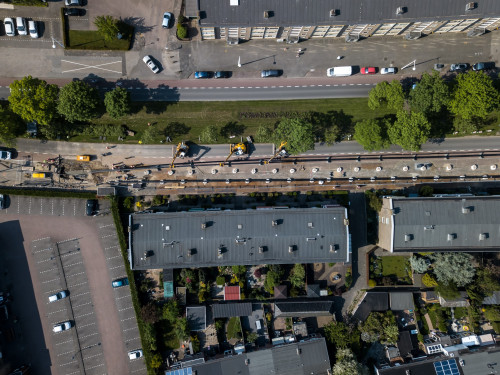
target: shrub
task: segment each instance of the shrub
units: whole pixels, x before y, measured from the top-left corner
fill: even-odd
[[[217,276],[216,280],[216,284],[220,286],[220,285],[224,285],[226,281],[225,277],[223,276]]]
[[[187,36],[187,27],[179,23],[177,25],[177,35],[179,39],[185,39]]]
[[[375,280],[371,279],[370,279],[368,283],[368,286],[371,287],[375,287],[377,284]]]

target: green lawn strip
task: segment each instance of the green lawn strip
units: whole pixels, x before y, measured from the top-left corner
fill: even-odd
[[[399,278],[405,278],[408,274],[405,268],[408,257],[402,256],[381,256],[382,266],[382,270],[383,276],[388,276],[395,275]]]
[[[96,31],[88,30],[69,30],[68,37],[68,49],[93,50],[128,50],[130,45],[130,39],[117,39],[110,41],[105,41],[103,37]]]
[[[199,136],[204,128],[209,125],[214,125],[220,128],[230,122],[236,122],[245,127],[242,136],[255,135],[257,128],[261,125],[273,125],[282,118],[278,116],[271,118],[264,116],[275,113],[306,113],[310,111],[325,113],[332,111],[342,111],[352,117],[353,122],[363,119],[380,117],[393,112],[385,110],[372,111],[367,107],[367,98],[353,98],[349,99],[296,100],[221,102],[133,102],[132,114],[118,119],[113,119],[107,115],[92,121],[93,124],[103,124],[126,125],[128,129],[137,132],[134,137],[126,136],[125,143],[137,143],[141,138],[142,132],[148,128],[148,122],[154,125],[162,135],[157,139],[158,143],[168,135],[176,142],[183,140],[190,140],[197,142]],[[170,134],[165,134],[165,128],[171,122],[179,122],[190,128],[189,133],[180,135]],[[79,135],[71,138],[70,141],[87,142],[99,142],[98,137]],[[240,118],[240,113],[250,113],[262,113],[262,117],[250,118]],[[221,144],[235,141],[221,136],[216,141]]]
[[[238,317],[231,317],[229,320],[227,328],[227,338],[230,339],[234,338],[239,339],[241,339],[241,330],[242,332],[240,318]]]

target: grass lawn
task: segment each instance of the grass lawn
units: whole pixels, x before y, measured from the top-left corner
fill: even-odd
[[[233,338],[237,339],[241,339],[241,333],[242,331],[240,319],[239,317],[231,317],[229,320],[227,328],[227,339],[229,340]]]
[[[130,39],[117,39],[112,41],[106,42],[102,36],[96,31],[84,30],[69,30],[68,39],[69,40],[67,48],[71,49],[92,50],[128,50],[130,45]]]
[[[388,276],[395,275],[399,278],[403,278],[408,276],[408,273],[406,269],[406,265],[409,258],[404,256],[381,256],[382,266],[382,270],[383,276]]]
[[[457,307],[455,308],[454,309],[454,315],[456,319],[468,318],[468,309],[465,307]]]
[[[367,105],[367,98],[352,98],[347,99],[292,100],[225,102],[134,102],[131,115],[116,120],[106,115],[91,122],[95,124],[105,124],[126,125],[128,129],[136,132],[135,137],[126,137],[124,142],[137,143],[148,123],[152,123],[159,131],[158,143],[168,135],[174,143],[183,140],[190,140],[196,143],[202,130],[208,125],[214,125],[221,128],[231,122],[238,130],[237,138],[255,134],[258,127],[265,124],[273,125],[281,119],[283,113],[290,112],[306,113],[310,111],[326,114],[331,111],[343,111],[351,120],[353,124],[361,119],[381,117],[392,112],[384,109],[375,111],[370,110]],[[86,136],[74,136],[70,141],[78,141],[97,142],[99,139]],[[217,143],[228,143],[235,140],[221,136],[217,139]],[[266,113],[256,117],[241,115],[250,112],[255,113]],[[275,114],[273,118],[265,117],[266,114]]]

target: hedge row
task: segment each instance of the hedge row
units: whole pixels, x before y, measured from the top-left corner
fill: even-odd
[[[70,198],[91,199],[96,199],[96,194],[95,192],[67,190],[41,189],[22,188],[10,187],[8,188],[0,187],[0,194],[11,195],[37,196],[42,197]]]
[[[130,267],[128,259],[127,243],[123,229],[123,227],[120,216],[119,208],[118,197],[114,196],[110,198],[111,202],[111,209],[122,254],[130,287],[132,301],[135,312],[142,345],[142,348],[148,370],[148,374],[155,375],[156,371],[150,368],[149,364],[151,363],[152,355],[149,345],[145,344],[144,336],[145,330],[145,325],[140,314],[140,306],[133,272]]]
[[[61,6],[60,11],[61,23],[63,39],[62,41],[65,48],[68,46],[68,34],[67,19],[64,13],[65,8]]]

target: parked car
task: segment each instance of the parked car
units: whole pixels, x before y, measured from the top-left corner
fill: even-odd
[[[128,354],[130,360],[136,359],[141,357],[143,356],[143,352],[142,349],[136,349],[138,350],[129,351]]]
[[[82,1],[80,0],[65,0],[65,5],[68,6],[82,6]]]
[[[478,71],[485,70],[494,69],[495,67],[495,63],[493,62],[481,62],[473,65],[472,68],[474,71]]]
[[[451,64],[450,68],[450,72],[460,71],[464,71],[468,69],[469,65],[470,64],[464,63],[459,63],[455,64]]]
[[[4,209],[5,205],[5,199],[4,195],[0,195],[0,209]],[[2,300],[0,301],[0,305],[2,301],[3,303],[3,297],[2,295]]]
[[[383,68],[380,70],[380,74],[384,75],[387,74],[396,74],[397,70],[397,68],[393,67],[389,67],[387,68]]]
[[[226,71],[218,71],[216,72],[215,73],[214,78],[218,79],[221,78],[229,78],[230,76],[230,72]]]
[[[92,216],[96,211],[96,207],[97,203],[96,200],[92,199],[88,199],[86,203],[86,215],[88,216]]]
[[[28,24],[29,34],[31,37],[32,38],[39,38],[37,23],[35,21],[31,20],[27,22],[29,23]]]
[[[84,13],[83,9],[73,8],[66,8],[64,11],[64,15],[69,16],[82,16]]]
[[[16,19],[17,29],[19,35],[27,35],[28,33],[26,22],[25,18],[21,17],[17,17]]]
[[[277,77],[282,73],[278,70],[263,70],[261,73],[261,78],[273,77]]]
[[[54,325],[53,328],[53,332],[58,333],[56,332],[61,332],[67,330],[68,330],[72,327],[72,323],[70,321],[66,321]]]
[[[198,71],[194,73],[195,79],[201,79],[210,78],[210,73],[206,71]]]
[[[129,284],[128,278],[124,277],[126,278],[123,278],[117,279],[112,282],[112,287],[115,288],[121,287]]]
[[[159,69],[153,61],[152,62],[151,56],[147,55],[143,57],[143,60],[144,62],[152,72],[156,74],[157,73],[159,72]]]
[[[0,153],[0,160],[10,160],[12,156],[11,152],[3,150],[1,150]]]
[[[4,21],[5,31],[7,36],[15,36],[15,24],[13,19],[8,17],[4,19]]]
[[[172,13],[168,12],[165,12],[163,15],[162,27],[165,28],[170,28],[173,17]]]
[[[49,298],[49,302],[54,302],[58,300],[66,298],[68,295],[69,294],[65,291],[61,291],[57,293],[48,297]]]
[[[443,69],[445,65],[440,63],[438,63],[434,64],[434,68],[433,66],[434,70],[435,70],[439,71]]]
[[[376,72],[376,68],[374,67],[362,67],[361,70],[361,74],[365,75],[370,74],[375,74]]]
[[[342,279],[341,278],[341,274],[338,274],[334,276],[333,279],[335,281]]]

